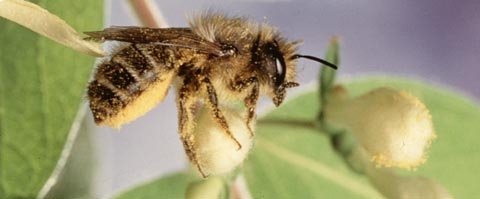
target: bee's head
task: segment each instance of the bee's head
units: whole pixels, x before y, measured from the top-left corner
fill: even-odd
[[[278,36],[274,36],[269,40],[263,42],[259,39],[252,45],[252,62],[260,72],[259,76],[262,82],[267,82],[270,89],[269,93],[271,93],[273,102],[277,107],[281,104],[285,98],[286,88],[295,87],[299,85],[294,79],[296,75],[296,59],[301,58],[305,58],[317,61],[331,67],[336,68],[336,66],[323,60],[312,56],[295,54],[298,42],[288,42],[284,39]]]

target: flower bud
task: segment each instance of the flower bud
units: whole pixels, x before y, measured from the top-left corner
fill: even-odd
[[[453,198],[447,190],[440,184],[430,179],[419,176],[403,176],[396,173],[394,169],[390,168],[381,168],[377,167],[370,161],[368,161],[368,156],[366,150],[361,147],[355,147],[349,158],[349,161],[353,161],[357,163],[375,188],[387,198],[392,199],[449,199]]]
[[[398,91],[388,88],[379,88],[353,99],[346,98],[344,93],[340,91],[340,97],[335,98],[336,93],[332,93],[332,97],[325,108],[325,118],[328,123],[338,128],[345,128],[353,134],[371,158],[378,166],[408,168],[413,168],[421,164],[425,161],[425,153],[431,142],[435,137],[431,116],[428,110],[420,100],[408,93],[403,91]]]
[[[252,145],[252,139],[244,117],[241,110],[226,108],[222,108],[222,112],[225,117],[229,127],[229,129],[233,136],[241,145],[240,150],[234,140],[226,134],[225,130],[215,121],[210,109],[203,107],[200,111],[197,117],[198,119],[194,132],[195,136],[195,145],[198,163],[200,167],[205,175],[215,175],[227,173],[231,171],[244,161]],[[252,125],[256,121],[251,121]]]
[[[371,182],[386,198],[397,199],[416,199],[414,198],[422,199],[451,199],[453,198],[447,190],[441,185],[430,179],[424,177],[418,176],[401,176],[395,173],[392,169],[384,168],[380,168],[370,167],[367,171],[367,175]]]
[[[377,189],[387,198],[396,199],[454,199],[450,194],[444,187],[432,180],[424,177],[416,176],[399,176],[391,172],[385,172],[377,173],[373,178],[375,179],[370,178],[372,183],[376,184]]]

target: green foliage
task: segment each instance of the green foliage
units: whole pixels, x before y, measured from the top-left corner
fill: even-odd
[[[78,53],[52,41],[42,37],[14,23],[1,18],[0,23],[0,40],[1,44],[0,51],[0,198],[34,198],[51,174],[56,164],[65,142],[69,130],[82,101],[82,97],[93,63],[93,58]],[[103,2],[96,0],[72,1],[59,1],[37,0],[36,3],[62,18],[78,30],[84,31],[101,29],[103,18]]]
[[[243,171],[253,198],[383,198],[369,184],[366,178],[350,170],[339,156],[332,150],[327,136],[315,130],[312,124],[320,107],[317,92],[307,92],[288,101],[279,108],[272,111],[260,120],[257,126],[256,142],[254,148],[244,166]],[[480,171],[479,162],[480,149],[477,141],[480,117],[480,107],[476,104],[457,94],[410,80],[387,78],[376,78],[350,82],[346,84],[348,91],[355,96],[377,87],[386,86],[409,91],[421,99],[431,111],[438,137],[432,145],[428,161],[417,170],[403,172],[404,175],[420,175],[433,179],[446,187],[455,198],[468,198],[478,193],[477,183]],[[119,198],[124,199],[141,198],[145,199],[154,198],[182,198],[185,184],[188,179],[177,174],[174,178],[170,177],[160,179],[122,194]]]
[[[191,174],[181,173],[176,173],[167,176],[158,180],[153,181],[140,186],[129,191],[121,194],[114,198],[119,199],[153,199],[160,198],[179,199],[184,198],[187,187],[190,182],[199,179]]]

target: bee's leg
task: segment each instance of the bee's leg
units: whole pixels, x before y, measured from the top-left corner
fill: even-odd
[[[203,177],[207,177],[203,171],[198,161],[195,145],[195,138],[193,133],[194,127],[194,117],[193,110],[195,109],[196,101],[195,97],[193,97],[197,91],[198,86],[198,82],[193,81],[190,79],[185,79],[183,86],[179,89],[177,104],[178,108],[179,126],[180,137],[184,146],[184,148],[188,157],[197,167],[200,173]]]
[[[247,113],[246,124],[252,138],[254,136],[254,132],[250,125],[251,121],[255,118],[255,110],[259,95],[259,86],[258,81],[256,77],[251,77],[240,81],[236,81],[233,85],[234,90],[238,92],[240,92],[247,88],[249,86],[251,86],[251,89],[248,95],[244,100],[245,107],[247,108]]]
[[[236,144],[238,148],[239,151],[242,147],[239,141],[234,137],[223,114],[219,108],[218,106],[218,102],[217,95],[215,89],[210,81],[211,80],[205,79],[204,81],[207,89],[208,99],[208,103],[214,115],[214,118],[218,124],[222,127],[224,131]]]
[[[252,82],[252,87],[249,94],[248,95],[244,100],[244,103],[247,109],[247,113],[246,124],[252,138],[254,136],[254,132],[250,124],[253,119],[254,121],[255,116],[255,112],[256,106],[258,100],[259,94],[259,89],[258,80],[257,82],[255,78],[255,81]]]

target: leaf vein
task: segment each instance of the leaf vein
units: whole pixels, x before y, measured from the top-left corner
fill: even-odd
[[[349,177],[338,172],[324,164],[319,161],[308,158],[303,156],[284,148],[264,139],[259,138],[257,141],[257,145],[265,150],[271,154],[289,163],[306,169],[319,176],[321,176],[344,188],[365,198],[373,199],[378,198],[383,198],[380,194],[373,190],[372,188],[361,183],[356,180]]]

